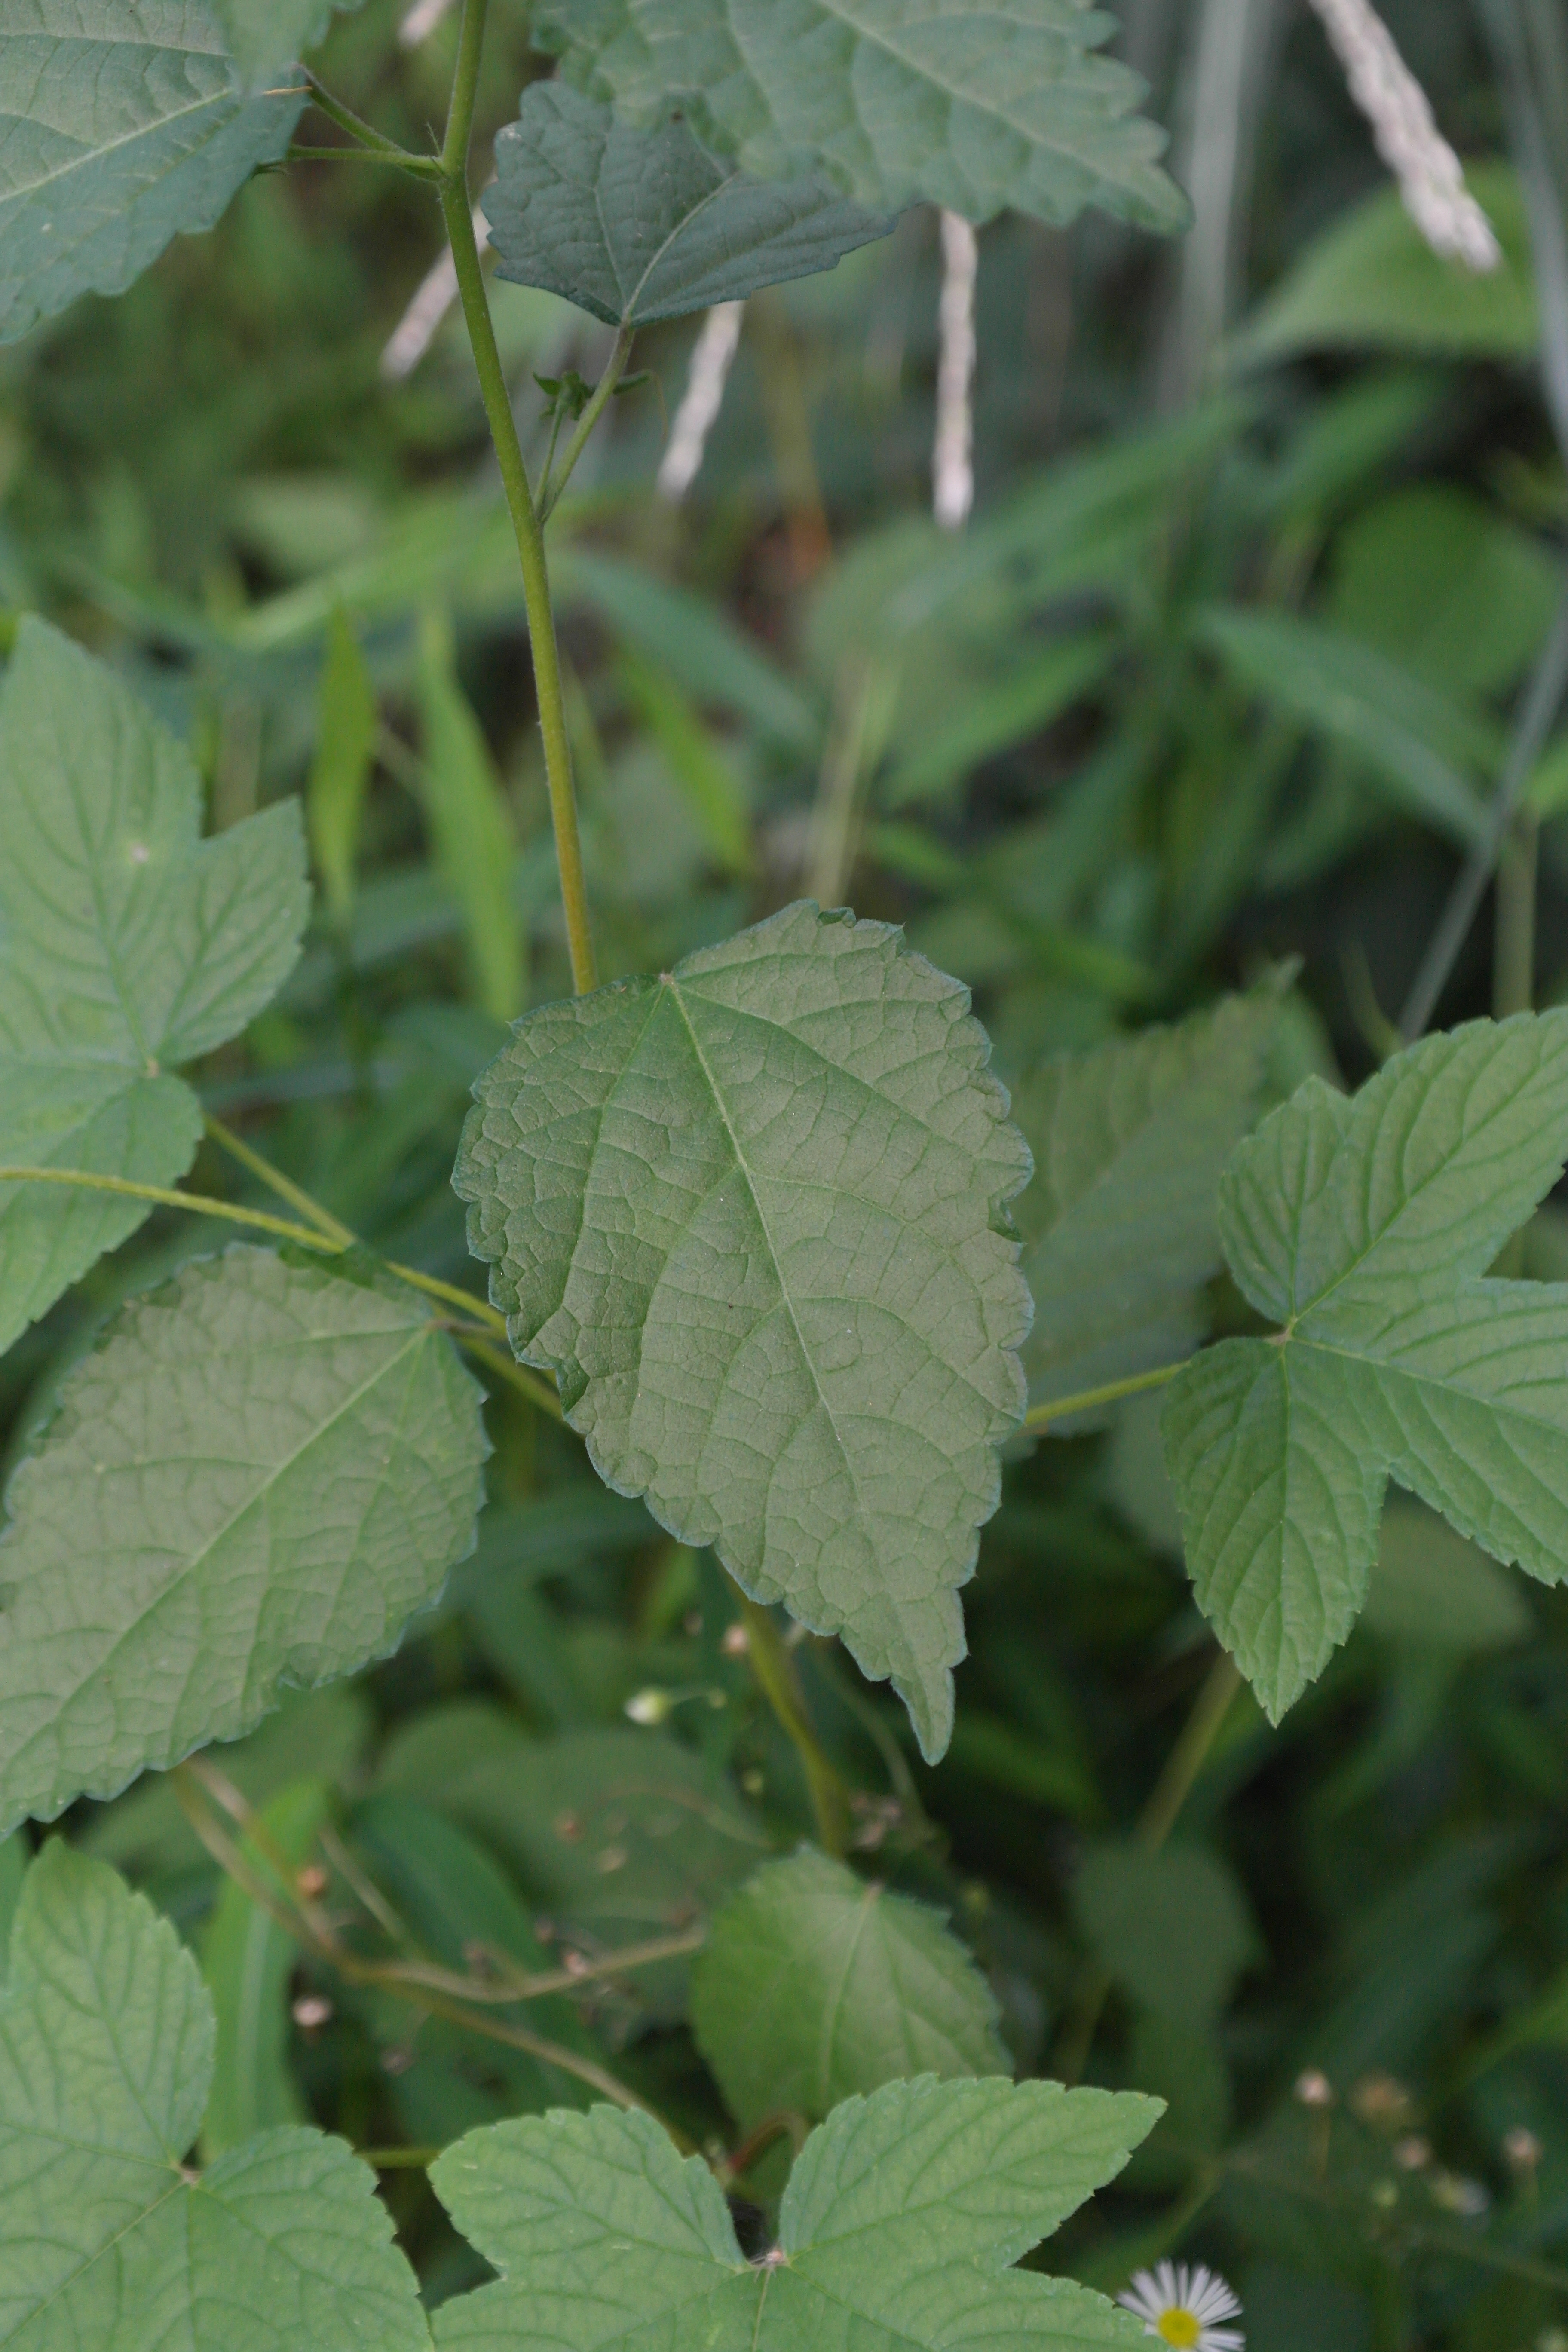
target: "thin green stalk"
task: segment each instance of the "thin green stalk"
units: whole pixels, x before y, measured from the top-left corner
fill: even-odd
[[[305,77],[312,104],[364,149],[405,166],[427,173],[431,166],[438,166],[438,158],[416,154],[384,134],[332,95],[307,69]]]
[[[209,1197],[89,1171],[20,1166],[0,1167],[0,1182],[37,1182],[132,1198],[154,1205],[187,1211],[261,1231],[327,1255],[340,1255],[349,1244],[327,1237],[319,1228],[300,1225],[262,1212],[250,1210]]]
[[[1184,1367],[1179,1361],[1087,1391],[1037,1406],[1026,1413],[1024,1427],[1032,1431],[1042,1431],[1055,1422],[1168,1384]]]
[[[509,1353],[477,1336],[457,1335],[468,1352],[527,1398],[534,1405],[560,1423],[565,1419],[558,1393],[542,1376],[520,1364]]]
[[[1216,1657],[1135,1827],[1134,1841],[1150,1855],[1160,1852],[1168,1839],[1208,1759],[1243,1680],[1231,1656],[1222,1651]],[[1085,2069],[1110,1988],[1110,1976],[1097,1965],[1083,1975],[1064,2031],[1058,2061],[1063,2082],[1077,2083]]]
[[[357,1238],[350,1228],[250,1146],[237,1133],[211,1113],[205,1115],[204,1122],[206,1134],[269,1191],[313,1223],[323,1234],[344,1249],[353,1245]]]
[[[748,1640],[748,1654],[757,1682],[797,1753],[808,1787],[821,1846],[830,1855],[842,1858],[849,1843],[848,1790],[821,1746],[811,1720],[793,1663],[770,1611],[742,1593],[742,1607]]]
[[[559,654],[542,537],[495,336],[472,219],[468,183],[468,159],[488,0],[464,0],[458,62],[442,160],[441,203],[481,394],[518,545],[574,985],[579,995],[594,990],[597,982],[584,872]]]
[[[421,179],[435,180],[439,177],[439,167],[434,158],[408,157],[363,146],[322,146],[291,145],[285,159],[290,163],[311,162],[362,163],[398,169]]]
[[[628,364],[637,331],[634,325],[622,324],[611,357],[585,406],[563,458],[558,476],[548,462],[539,498],[539,516],[541,526],[547,522],[558,503],[607,403],[613,395]]]

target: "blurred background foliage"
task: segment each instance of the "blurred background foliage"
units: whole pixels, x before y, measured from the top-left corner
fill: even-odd
[[[973,988],[1009,1084],[1054,1054],[1188,1013],[1298,957],[1268,1082],[1362,1078],[1379,1058],[1480,815],[1562,596],[1568,486],[1540,362],[1568,314],[1519,175],[1520,134],[1468,0],[1390,0],[1385,15],[1498,227],[1505,263],[1486,279],[1430,257],[1398,206],[1314,16],[1286,0],[1125,0],[1121,49],[1151,78],[1198,225],[1169,249],[1091,217],[1067,235],[1006,218],[981,236],[973,520],[952,533],[929,518],[941,242],[924,212],[832,273],[755,299],[699,478],[679,503],[652,487],[694,341],[689,324],[640,338],[648,383],[617,402],[552,529],[599,951],[605,977],[662,965],[805,891],[888,919]],[[1237,1698],[1169,1835],[1187,1724],[1215,1656],[1182,1572],[1150,1404],[1086,1435],[1017,1448],[971,1592],[955,1743],[934,1772],[911,1755],[900,1709],[814,1642],[794,1655],[823,1737],[855,1787],[858,1863],[948,1910],[991,1979],[1016,2065],[1159,2090],[1171,2114],[1121,2186],[1046,2250],[1051,2263],[1114,2288],[1136,2261],[1177,2249],[1220,2264],[1244,2296],[1251,2352],[1547,2352],[1568,2346],[1568,1601],[1503,1577],[1410,1504],[1395,1503],[1364,1623],[1277,1733]],[[307,793],[321,892],[312,941],[279,1005],[204,1068],[204,1099],[384,1252],[471,1280],[448,1175],[469,1083],[517,1013],[569,989],[515,565],[467,350],[451,318],[395,381],[385,347],[440,248],[435,206],[394,173],[308,163],[257,178],[214,235],[183,241],[121,301],[89,301],[0,358],[0,596],[47,612],[127,670],[198,751],[216,828],[286,793]],[[810,1826],[797,1761],[754,1689],[724,1576],[595,1484],[575,1441],[502,1388],[482,1543],[436,1616],[360,1684],[305,1697],[220,1763],[362,1931],[452,1968],[498,1948],[525,1965],[697,1927],[721,1895]],[[386,2192],[433,2294],[468,2277],[410,2155],[498,2115],[588,2095],[531,2053],[322,1976],[206,1858],[157,1781],[70,1824],[151,1890],[203,1952],[225,2023],[215,2143],[303,2112],[388,2156]],[[710,2147],[739,2137],[691,2041],[680,1958],[533,2021],[633,2083]],[[453,22],[403,47],[396,0],[374,0],[333,31],[323,79],[395,136],[417,141],[444,108]],[[164,1220],[58,1308],[0,1368],[12,1455],[118,1297],[208,1243]],[[596,374],[609,336],[555,299],[497,285],[498,328],[534,455],[547,434],[534,375]],[[1536,1001],[1568,995],[1568,734],[1536,769],[1517,856],[1537,858]],[[1520,1001],[1521,940],[1486,907],[1440,1006],[1446,1023]],[[1524,0],[1537,118],[1560,170],[1568,157],[1568,29],[1556,0]],[[523,5],[497,6],[480,116],[495,130],[533,72]],[[1528,1239],[1531,1272],[1568,1269],[1568,1221],[1549,1208]]]

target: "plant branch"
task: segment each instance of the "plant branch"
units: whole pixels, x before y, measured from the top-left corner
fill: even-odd
[[[488,0],[464,0],[458,62],[442,160],[441,203],[479,386],[518,545],[574,987],[579,995],[595,988],[597,978],[587,903],[559,655],[542,536],[495,336],[474,228],[468,184],[468,159]]]
[[[468,1351],[555,1421],[564,1423],[564,1414],[558,1392],[544,1377],[519,1363],[508,1351],[479,1337],[459,1334],[460,1342]]]
[[[405,148],[361,117],[334,96],[307,68],[305,76],[312,104],[356,142],[360,147],[378,156],[428,177],[439,160],[432,156],[423,156]]]
[[[799,1758],[813,1805],[819,1843],[826,1853],[841,1859],[849,1843],[849,1805],[847,1786],[822,1747],[812,1723],[795,1667],[771,1612],[742,1592],[741,1596],[748,1654],[758,1684]]]
[[[84,1171],[18,1166],[0,1167],[0,1182],[32,1182],[55,1185],[134,1199],[157,1206],[183,1210],[258,1230],[327,1255],[341,1255],[351,1244],[328,1237],[319,1227],[310,1227],[209,1197]]]
[[[205,1115],[205,1125],[207,1135],[268,1190],[314,1224],[322,1234],[344,1249],[353,1246],[357,1238],[352,1230],[214,1115]]]
[[[1023,1426],[1029,1431],[1040,1432],[1058,1421],[1168,1384],[1184,1367],[1184,1360],[1084,1392],[1034,1407],[1026,1413]]]
[[[610,358],[584,409],[563,457],[558,475],[548,462],[539,498],[539,518],[542,528],[553,512],[604,411],[625,373],[636,337],[636,326],[623,322]]]
[[[408,157],[363,146],[323,146],[290,145],[285,160],[289,163],[321,162],[332,163],[346,163],[376,165],[398,169],[417,178],[432,181],[439,177],[439,167],[434,158]]]

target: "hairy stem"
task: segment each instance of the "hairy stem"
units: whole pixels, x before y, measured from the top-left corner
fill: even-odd
[[[757,1682],[799,1758],[810,1794],[820,1843],[826,1853],[840,1858],[847,1850],[849,1832],[848,1792],[842,1779],[822,1748],[809,1716],[794,1664],[770,1611],[742,1593],[742,1605],[751,1662]]]
[[[468,332],[519,551],[574,986],[579,995],[596,987],[596,971],[588,911],[558,646],[542,537],[495,336],[473,224],[468,184],[468,161],[488,0],[464,0],[458,62],[442,159],[441,202]]]
[[[310,91],[311,103],[349,135],[366,152],[427,176],[438,166],[436,157],[420,155],[406,149],[368,122],[331,94],[307,69],[305,78]]]
[[[209,1197],[84,1171],[18,1166],[0,1167],[0,1181],[49,1184],[139,1200],[149,1204],[186,1211],[258,1230],[327,1255],[341,1255],[351,1243],[330,1237],[318,1226],[308,1226]]]
[[[630,324],[621,325],[612,354],[583,413],[556,474],[548,463],[540,493],[539,512],[541,525],[547,521],[560,499],[604,410],[624,375],[630,358],[637,330]]]

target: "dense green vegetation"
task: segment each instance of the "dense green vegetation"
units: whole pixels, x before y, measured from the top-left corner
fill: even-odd
[[[129,2349],[182,2261],[203,2352],[429,2340],[364,2170],[310,2125],[366,2155],[442,2344],[581,2343],[569,2302],[621,2294],[664,2343],[816,2344],[849,2275],[881,2343],[984,2326],[1011,2346],[1137,2342],[1103,2299],[1166,2254],[1222,2270],[1254,2352],[1564,2352],[1568,2308],[1568,1218],[1552,1198],[1568,1155],[1568,36],[1549,0],[1393,0],[1384,12],[1498,234],[1500,266],[1475,273],[1422,243],[1310,10],[1129,0],[1124,34],[1196,226],[1108,61],[1093,61],[1079,165],[1034,147],[839,135],[832,99],[784,41],[650,129],[637,108],[700,81],[728,0],[494,1],[476,87],[471,188],[489,181],[494,331],[534,492],[547,485],[560,684],[537,689],[517,540],[455,288],[418,290],[468,217],[459,178],[383,166],[303,95],[293,49],[384,140],[438,147],[471,4],[402,43],[403,7],[101,1],[181,20],[231,122],[79,268],[45,245],[44,200],[0,184],[0,1167],[79,1171],[80,1187],[0,1187],[0,1403],[10,1480],[0,1580],[0,1911],[17,1915],[0,2039],[0,2344]],[[931,519],[943,203],[980,222],[971,519]],[[751,295],[692,481],[655,486],[709,305]],[[31,133],[14,55],[53,36],[59,0],[0,0],[0,95]],[[652,263],[575,186],[584,157],[658,219]],[[321,2281],[236,2252],[269,2229],[300,2242],[328,2212],[336,2254]],[[565,755],[581,812],[583,893],[558,878]],[[114,2202],[134,2252],[108,2285],[91,2217]],[[938,2141],[951,2160],[929,2209],[897,2200]],[[581,2252],[620,2229],[638,2238],[637,2279]],[[724,1187],[786,1118],[789,1164]],[[777,1237],[790,1177],[826,1204]],[[90,2288],[37,2287],[39,2243]]]

